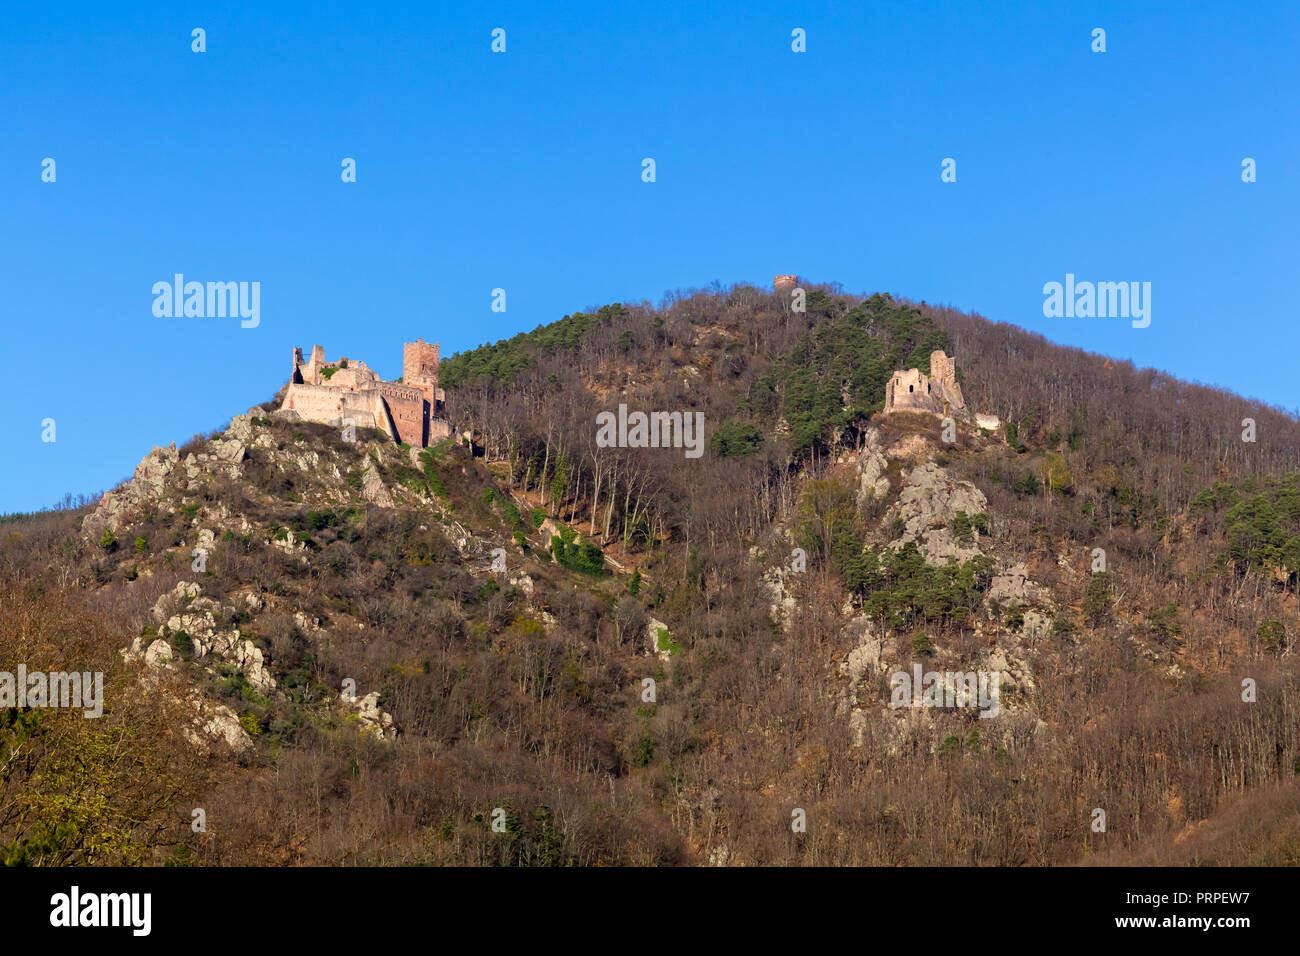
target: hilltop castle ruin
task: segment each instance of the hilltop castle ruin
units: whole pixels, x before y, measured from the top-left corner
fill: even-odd
[[[951,414],[965,416],[966,410],[964,399],[955,378],[955,365],[943,350],[935,350],[930,357],[931,376],[927,376],[917,368],[894,372],[886,387],[884,414],[899,411],[924,411],[947,416]]]
[[[277,415],[335,426],[351,425],[378,429],[396,441],[422,448],[452,434],[451,425],[440,415],[445,394],[438,386],[439,343],[429,344],[418,339],[403,346],[403,377],[400,382],[384,381],[362,361],[351,361],[345,357],[334,363],[326,362],[323,347],[314,344],[308,361],[304,362],[302,348],[294,348],[291,377]]]

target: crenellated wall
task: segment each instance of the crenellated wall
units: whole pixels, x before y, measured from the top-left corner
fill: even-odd
[[[427,429],[428,415],[427,404],[421,389],[400,384],[381,382],[377,388],[387,406],[393,426],[397,433],[397,440],[418,447],[424,447],[427,443]]]

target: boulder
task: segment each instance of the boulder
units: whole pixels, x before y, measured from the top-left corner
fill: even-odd
[[[365,500],[380,507],[390,508],[394,507],[394,502],[392,497],[372,463],[368,460],[362,475],[362,492]]]
[[[253,440],[253,427],[251,423],[250,415],[238,415],[233,418],[225,433],[226,439],[246,445]]]
[[[391,714],[381,711],[378,705],[379,692],[375,691],[355,700],[356,714],[364,731],[372,734],[379,739],[393,739],[397,733]]]

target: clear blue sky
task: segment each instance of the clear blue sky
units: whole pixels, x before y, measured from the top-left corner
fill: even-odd
[[[6,315],[6,407],[1,418],[0,512],[43,507],[63,494],[111,488],[153,445],[183,441],[270,397],[287,376],[293,345],[364,359],[386,377],[399,376],[402,340],[440,340],[445,355],[611,301],[658,302],[667,290],[741,281],[767,284],[778,271],[965,308],[1075,344],[1293,408],[1300,406],[1295,343],[1300,134],[1296,120],[1300,3],[849,3],[601,4],[275,3],[6,4],[0,14],[0,272]],[[1151,281],[1153,324],[1137,331],[1124,319],[1044,319],[1042,286],[1070,272],[1082,279]],[[261,325],[248,330],[232,319],[154,318],[151,286],[179,271],[190,279],[261,282]],[[342,158],[357,159],[358,183],[340,182]],[[940,183],[943,158],[957,159],[957,183]],[[1241,182],[1242,158],[1258,161],[1258,183]],[[507,53],[490,52],[492,28],[507,30]],[[641,182],[642,157],[657,160],[657,183]],[[507,312],[490,311],[492,288],[507,289]],[[1106,29],[1107,53],[1090,51],[1093,27]],[[192,28],[206,29],[207,53],[191,52]],[[41,443],[41,420],[56,419],[57,442]],[[807,53],[791,52],[793,28],[807,30]],[[57,182],[41,182],[43,158],[56,159]]]

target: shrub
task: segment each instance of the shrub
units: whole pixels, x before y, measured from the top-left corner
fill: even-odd
[[[134,540],[134,549],[139,554],[143,554],[147,547],[147,538],[140,536]]]
[[[606,574],[603,552],[600,547],[588,541],[576,541],[576,533],[569,528],[560,528],[560,534],[551,536],[551,551],[557,563],[570,570],[597,576]]]
[[[968,545],[974,542],[972,532],[977,530],[982,534],[988,534],[988,525],[986,516],[983,512],[973,515],[969,515],[964,511],[957,511],[952,522],[953,535],[960,544]]]
[[[1276,653],[1285,646],[1285,627],[1281,621],[1271,620],[1263,623],[1258,629],[1257,636],[1266,649],[1272,653]]]
[[[1178,608],[1176,604],[1170,603],[1153,609],[1146,614],[1146,626],[1148,631],[1159,643],[1166,644],[1171,642],[1180,643],[1181,625],[1178,620]]]
[[[312,530],[319,531],[338,522],[338,518],[336,514],[329,510],[309,510],[306,515],[306,521]]]
[[[522,518],[518,509],[512,501],[504,500],[503,509],[507,519],[512,526],[522,526]]]
[[[1013,490],[1018,494],[1025,496],[1032,496],[1037,494],[1040,488],[1040,484],[1036,476],[1031,473],[1022,476],[1013,482]]]
[[[179,630],[171,635],[170,642],[172,647],[182,656],[187,658],[193,653],[193,641],[186,631]]]
[[[1015,451],[1022,454],[1027,451],[1026,447],[1019,439],[1019,430],[1017,424],[1013,422],[1007,422],[1005,428],[1006,440],[1008,445]]]
[[[449,495],[437,469],[438,455],[439,446],[433,450],[427,448],[420,452],[418,457],[423,467],[423,475],[429,490],[436,496],[444,501],[449,501]]]
[[[116,539],[111,530],[106,528],[100,540],[100,547],[107,551],[112,551],[116,549]]]
[[[646,728],[642,733],[636,744],[633,753],[633,761],[637,767],[645,767],[650,763],[653,757],[655,746],[655,740],[650,730]]]
[[[1082,609],[1084,617],[1092,627],[1100,626],[1108,619],[1110,611],[1109,586],[1109,575],[1104,572],[1097,572],[1092,575],[1083,600]]]
[[[656,632],[656,644],[658,650],[667,652],[671,655],[681,652],[681,645],[671,638],[669,630],[664,627],[659,627]]]
[[[713,451],[721,457],[737,456],[744,457],[757,452],[762,445],[763,437],[759,428],[753,424],[744,422],[724,421],[711,438],[710,444]]]
[[[918,632],[911,638],[911,648],[914,655],[919,656],[928,656],[932,654],[934,649],[932,640],[928,635],[923,632]]]
[[[439,474],[429,466],[426,475],[429,487],[433,494],[445,501],[448,501],[450,496],[443,483]]]

